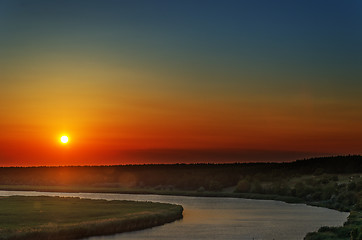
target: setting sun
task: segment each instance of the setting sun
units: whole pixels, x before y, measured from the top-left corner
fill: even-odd
[[[61,140],[62,143],[67,143],[68,141],[68,137],[66,136],[62,136],[60,140]]]

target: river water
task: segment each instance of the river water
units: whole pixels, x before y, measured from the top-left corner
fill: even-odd
[[[37,196],[41,195],[52,196],[76,197],[94,199],[148,201],[181,204],[184,208],[184,219],[161,226],[139,231],[105,236],[87,238],[86,240],[124,240],[128,239],[145,240],[161,240],[165,239],[174,240],[194,239],[207,240],[290,240],[302,240],[308,232],[315,231],[322,226],[342,226],[346,220],[349,213],[340,212],[333,210],[317,207],[308,206],[304,204],[288,204],[283,202],[267,200],[254,200],[234,198],[219,198],[152,195],[120,194],[86,193],[63,193],[43,192],[21,191],[0,191],[0,196],[22,195],[29,196]]]

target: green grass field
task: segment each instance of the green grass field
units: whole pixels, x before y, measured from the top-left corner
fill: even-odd
[[[158,203],[126,201],[117,201],[95,200],[74,198],[52,197],[41,196],[37,197],[12,196],[10,197],[0,197],[0,239],[75,239],[89,236],[110,234],[122,232],[142,229],[159,225],[182,218],[182,207],[177,205]]]

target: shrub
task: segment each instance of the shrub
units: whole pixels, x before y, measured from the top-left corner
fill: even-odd
[[[354,182],[350,182],[347,187],[348,190],[351,191],[355,190],[357,187],[356,183]]]
[[[251,187],[251,186],[250,182],[249,182],[245,180],[240,180],[238,183],[235,191],[238,192],[249,192]]]
[[[264,190],[259,181],[254,181],[251,186],[250,192],[255,193],[264,193]]]
[[[218,191],[222,189],[222,185],[219,181],[211,180],[210,179],[208,186],[208,190],[214,191]]]

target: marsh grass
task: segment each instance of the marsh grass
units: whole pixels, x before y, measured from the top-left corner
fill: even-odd
[[[41,239],[75,239],[98,235],[104,235],[136,230],[161,225],[182,218],[182,207],[178,205],[160,203],[125,201],[113,201],[72,198],[39,196],[35,197],[12,196],[10,197],[0,197],[0,240]]]

